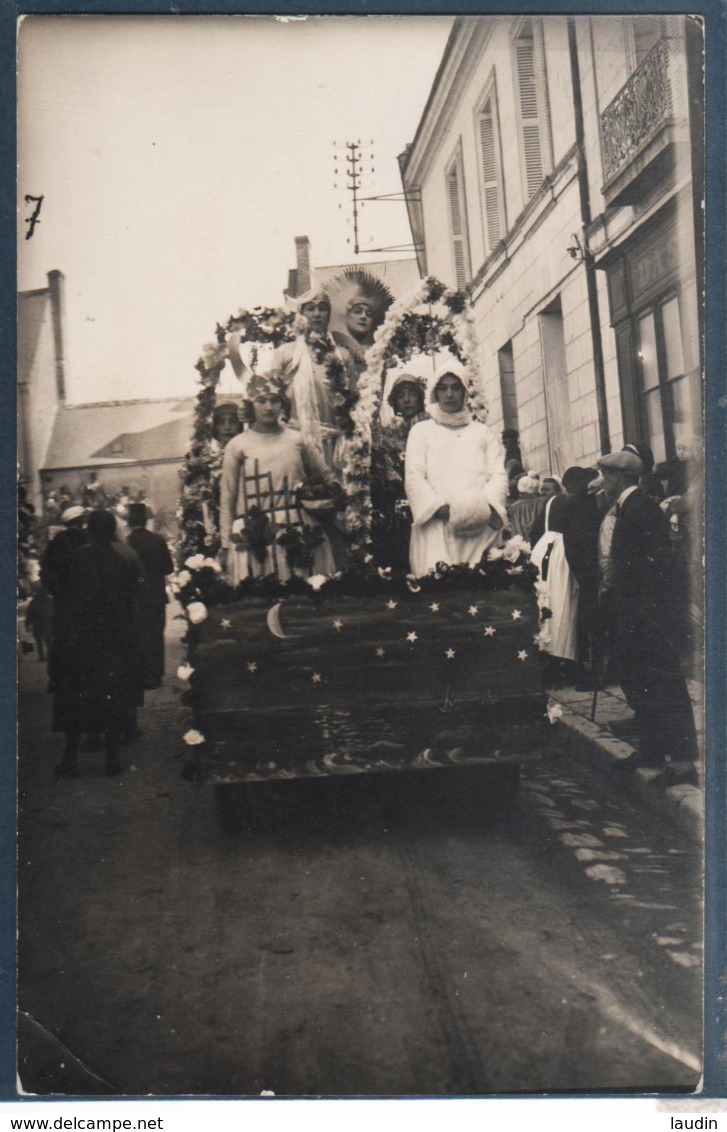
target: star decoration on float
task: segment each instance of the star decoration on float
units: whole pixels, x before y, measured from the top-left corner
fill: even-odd
[[[470,616],[476,616],[478,612],[478,606],[476,605],[471,605],[468,610]]]
[[[518,660],[522,662],[526,660],[529,655],[527,651],[523,649],[518,651]]]
[[[375,651],[375,655],[380,658],[383,658],[385,655],[385,649],[382,647],[378,647]]]
[[[314,672],[311,677],[312,683],[316,684],[320,683],[322,679],[321,673]]]
[[[227,630],[231,628],[231,622],[228,618],[223,618],[220,623],[220,625],[223,630]]]
[[[397,608],[397,602],[392,600],[388,600],[386,604],[387,609],[392,611]]]
[[[254,674],[257,670],[258,667],[257,662],[253,661],[252,662],[248,662],[246,667],[249,672]]]
[[[484,632],[485,637],[493,637],[496,633],[496,628],[490,625],[485,627]]]
[[[338,631],[343,627],[343,622],[339,619],[335,619],[332,623],[334,629]]]
[[[522,616],[522,612],[518,609],[514,609],[511,613],[511,616],[514,621],[520,620]]]
[[[432,613],[437,613],[440,609],[440,605],[436,602],[432,602],[429,607],[429,608]]]
[[[406,640],[411,643],[415,643],[418,639],[418,635],[413,631],[407,634]]]
[[[454,659],[456,652],[454,649],[450,648],[445,650],[445,654],[448,660]]]

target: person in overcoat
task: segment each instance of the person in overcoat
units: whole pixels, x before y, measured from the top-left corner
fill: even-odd
[[[665,767],[669,763],[694,763],[699,759],[692,706],[680,664],[678,641],[679,621],[675,615],[672,564],[668,521],[657,503],[637,487],[644,468],[641,461],[634,453],[624,451],[601,457],[598,461],[608,501],[617,507],[610,553],[612,564],[609,599],[616,619],[615,657],[619,679],[628,703],[633,709],[640,750],[629,764]]]
[[[131,562],[113,549],[116,531],[115,517],[109,512],[101,510],[90,513],[87,526],[88,542],[70,555],[63,585],[63,601],[66,611],[62,658],[58,655],[53,688],[53,730],[65,732],[65,751],[55,771],[59,776],[74,777],[78,774],[77,754],[82,734],[105,734],[106,772],[113,775],[121,772],[119,752],[122,734],[143,697],[139,677],[135,622],[137,587],[137,570]]]
[[[161,535],[146,529],[148,509],[145,503],[131,503],[128,509],[128,524],[131,529],[125,543],[134,550],[141,563],[143,574],[143,580],[138,600],[139,622],[138,626],[144,689],[152,689],[161,686],[164,674],[164,637],[167,605],[166,578],[174,572],[174,564],[166,541]]]

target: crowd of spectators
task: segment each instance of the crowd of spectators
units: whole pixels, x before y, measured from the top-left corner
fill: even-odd
[[[692,711],[684,675],[699,654],[702,637],[703,476],[701,447],[695,437],[679,441],[674,459],[656,467],[649,447],[627,443],[621,451],[601,457],[594,467],[572,466],[560,478],[524,471],[512,482],[508,509],[510,530],[529,540],[538,574],[537,586],[541,620],[538,644],[546,656],[545,680],[548,687],[574,686],[578,690],[595,692],[607,681],[618,681],[634,714],[626,728],[636,748],[635,765],[670,767],[683,763],[689,768],[680,780],[693,781],[697,750]]]

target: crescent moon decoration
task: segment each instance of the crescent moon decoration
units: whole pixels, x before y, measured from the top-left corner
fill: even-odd
[[[282,627],[280,617],[280,612],[283,602],[278,602],[269,609],[266,618],[268,628],[273,635],[280,639],[290,639],[290,635],[285,633]]]

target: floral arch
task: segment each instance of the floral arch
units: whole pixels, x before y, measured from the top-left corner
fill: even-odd
[[[386,569],[386,564],[375,561],[371,531],[371,425],[381,410],[387,374],[418,355],[432,356],[432,370],[447,350],[468,368],[468,401],[474,414],[484,421],[487,411],[477,361],[471,314],[465,292],[448,290],[442,283],[429,276],[407,298],[393,303],[377,330],[354,396],[346,390],[342,365],[335,355],[328,355],[325,364],[334,395],[342,441],[341,479],[345,502],[343,517],[350,544],[352,571]],[[215,340],[205,346],[196,366],[201,387],[197,397],[192,438],[180,475],[182,486],[177,516],[180,526],[178,553],[180,567],[191,557],[211,562],[218,548],[218,496],[216,486],[221,467],[222,452],[213,434],[213,416],[221,373],[244,349],[245,363],[252,372],[265,370],[266,355],[283,343],[293,341],[304,325],[297,314],[279,308],[257,307],[250,311],[242,310],[215,328]],[[218,575],[215,586],[225,586]]]

